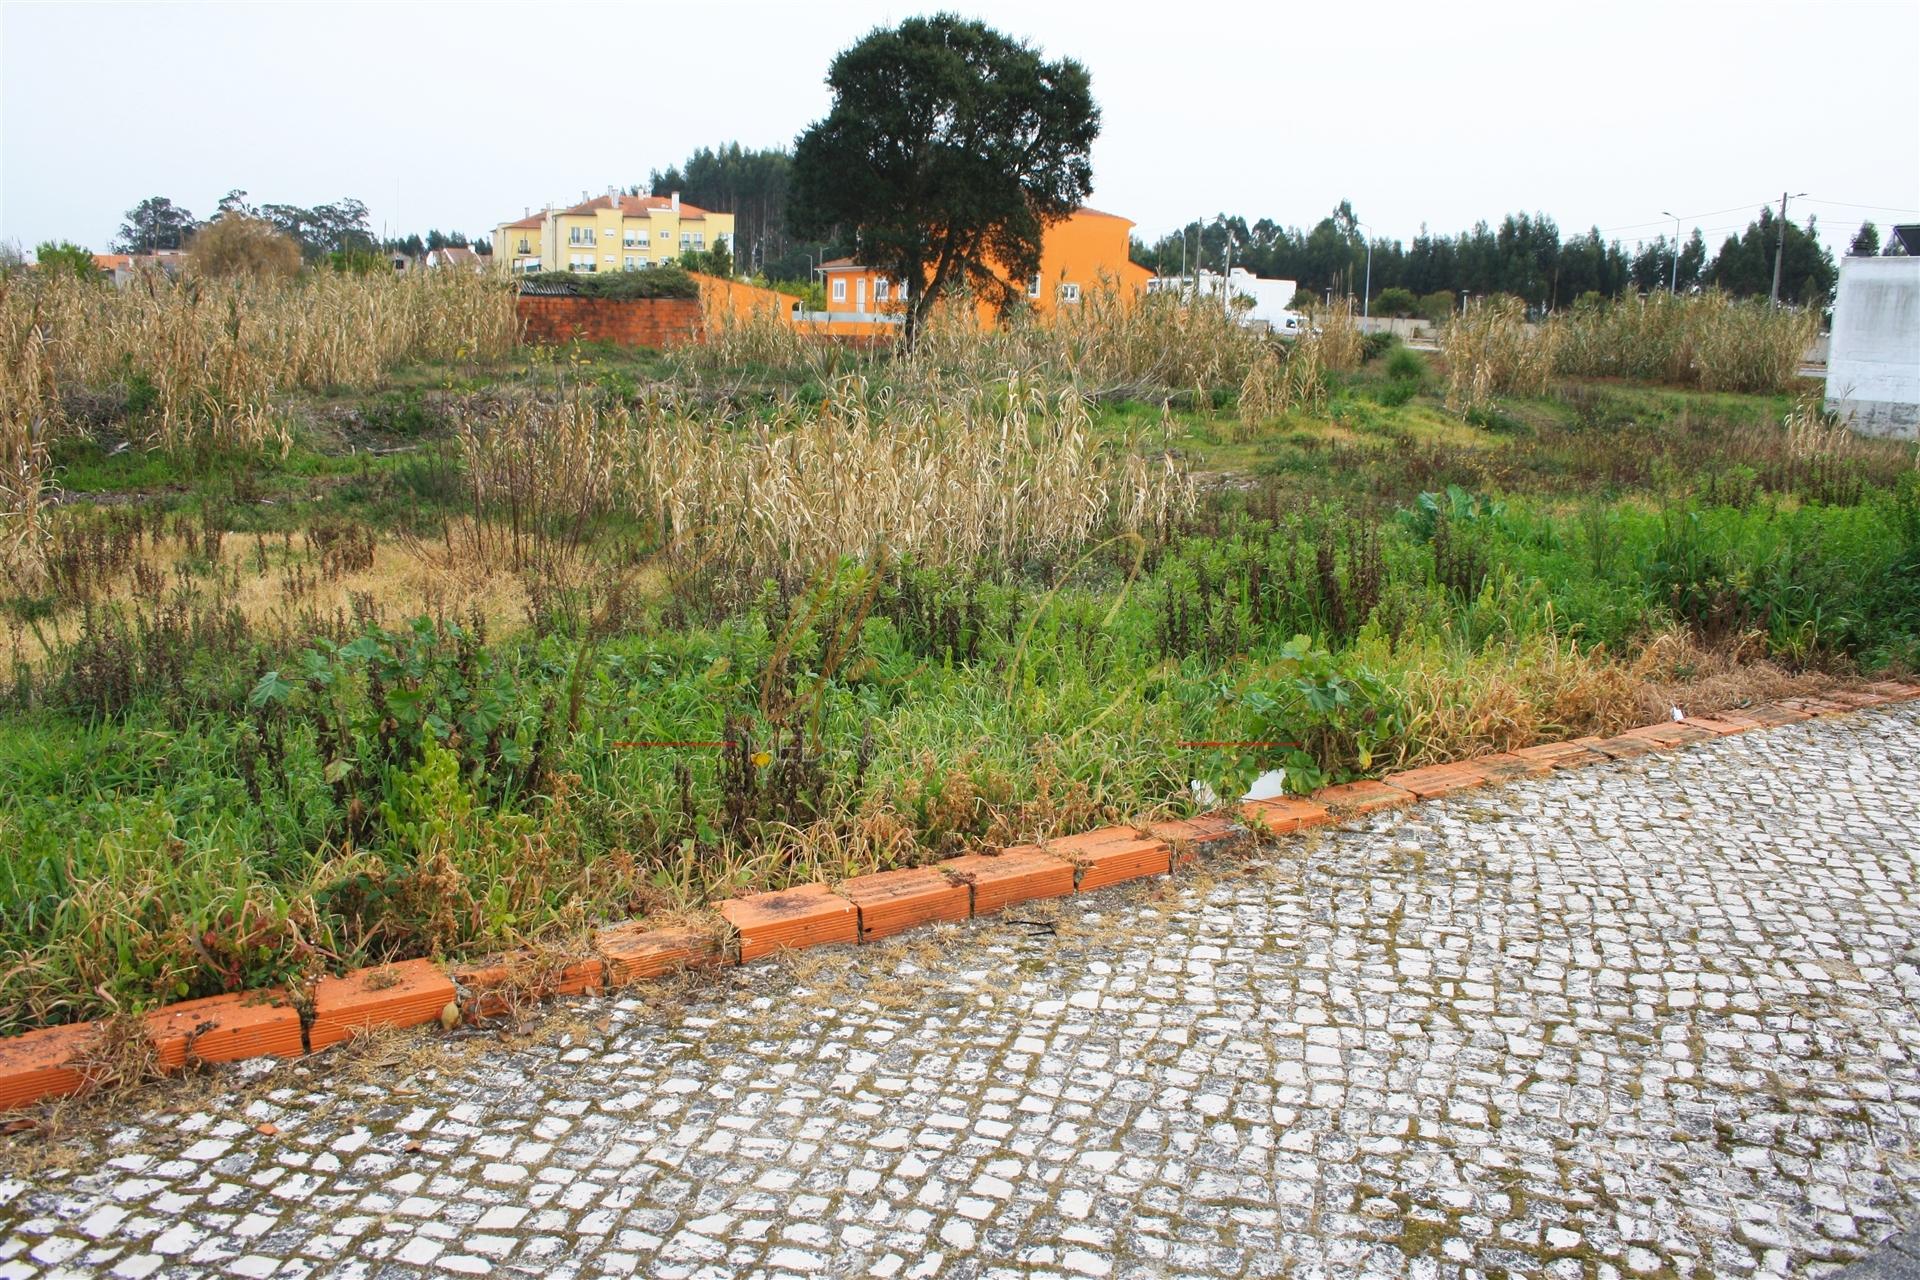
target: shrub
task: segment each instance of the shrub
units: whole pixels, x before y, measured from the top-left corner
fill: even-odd
[[[643,270],[604,273],[542,272],[522,277],[520,283],[523,290],[532,285],[532,292],[614,300],[630,300],[663,298],[696,299],[700,296],[697,282],[682,268],[670,265]]]
[[[1420,302],[1409,290],[1399,287],[1391,287],[1383,290],[1373,301],[1371,310],[1374,315],[1398,318],[1410,318],[1418,314]]]
[[[270,279],[287,279],[297,274],[301,266],[301,254],[297,244],[264,220],[229,213],[194,235],[189,256],[190,266],[196,274],[214,278],[248,277]]]
[[[48,274],[65,274],[89,281],[101,279],[101,273],[97,267],[92,253],[82,246],[63,241],[58,243],[42,242],[35,250],[36,266],[40,272]]]
[[[1410,382],[1417,385],[1424,383],[1427,370],[1426,363],[1419,354],[1403,345],[1395,349],[1389,357],[1385,366],[1388,377],[1398,382]]]
[[[1455,296],[1448,291],[1440,290],[1422,296],[1419,301],[1417,311],[1420,317],[1434,324],[1444,324],[1455,312]]]

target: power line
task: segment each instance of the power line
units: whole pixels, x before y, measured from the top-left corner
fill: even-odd
[[[1711,217],[1728,213],[1750,209],[1771,203],[1770,198],[1763,199],[1726,208],[1683,215],[1681,220]],[[1618,226],[1600,229],[1603,234],[1614,231],[1626,230],[1652,226],[1663,226],[1672,219],[1668,217],[1635,224],[1622,224]]]
[[[1920,209],[1892,206],[1883,206],[1850,202],[1843,202],[1805,197],[1807,202],[1838,207],[1862,209],[1873,211],[1913,214],[1920,214]]]

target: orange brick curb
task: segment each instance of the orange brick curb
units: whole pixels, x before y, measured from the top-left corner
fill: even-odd
[[[336,1044],[371,1028],[417,1026],[457,1015],[466,1021],[510,1012],[515,994],[529,998],[600,991],[691,969],[748,962],[787,949],[877,940],[923,924],[986,916],[1023,902],[1087,892],[1135,879],[1168,874],[1191,859],[1196,849],[1244,839],[1248,830],[1284,835],[1462,790],[1612,759],[1624,759],[1735,734],[1919,698],[1920,683],[1882,681],[1860,687],[1631,729],[1614,736],[1545,744],[1323,788],[1309,798],[1286,796],[1242,803],[1235,816],[1224,811],[1135,827],[1111,827],[993,853],[968,854],[928,867],[856,877],[836,886],[815,883],[715,903],[732,936],[724,946],[710,931],[627,922],[598,931],[592,955],[544,968],[531,953],[446,968],[425,959],[385,965],[318,982],[304,1013],[288,992],[277,989],[188,1000],[146,1014],[144,1025],[162,1070],[177,1071],[193,1061],[226,1062],[262,1056],[294,1057]],[[0,1040],[0,1113],[82,1090],[98,1023],[80,1023],[35,1030]]]
[[[308,1031],[307,1047],[312,1052],[344,1041],[364,1031],[380,1027],[402,1028],[416,1026],[440,1019],[448,1005],[457,1003],[455,985],[439,965],[427,960],[415,960],[377,968],[361,970],[342,978],[323,978],[315,988],[313,1000],[314,1016]]]

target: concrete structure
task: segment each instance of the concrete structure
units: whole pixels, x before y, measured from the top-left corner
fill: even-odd
[[[1920,257],[1847,257],[1841,261],[1827,374],[1826,407],[1862,434],[1910,439],[1920,438]]]
[[[641,269],[674,261],[683,252],[733,246],[734,215],[708,211],[683,202],[677,192],[667,197],[618,195],[612,192],[569,208],[553,209],[497,226],[492,245],[496,261],[517,274],[545,271],[593,272]]]
[[[1217,305],[1223,297],[1232,298],[1243,325],[1267,329],[1284,336],[1298,335],[1305,323],[1304,315],[1291,309],[1290,303],[1299,289],[1295,280],[1262,278],[1243,268],[1235,267],[1225,276],[1204,269],[1195,275],[1155,278],[1147,284],[1148,293],[1174,293],[1189,301],[1196,297],[1214,300]]]

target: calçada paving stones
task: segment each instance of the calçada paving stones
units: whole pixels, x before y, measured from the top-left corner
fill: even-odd
[[[1809,722],[1468,793],[1276,843],[1250,863],[1202,858],[1217,873],[1048,904],[867,948],[708,976],[685,1002],[584,1001],[569,1033],[526,1046],[470,1037],[395,1070],[355,1072],[333,1059],[251,1066],[262,1087],[181,1109],[165,1090],[32,1174],[8,1171],[26,1149],[0,1145],[0,1279],[74,1274],[717,1276],[782,1274],[1574,1276],[1820,1274],[1872,1252],[1920,1213],[1920,707]]]

